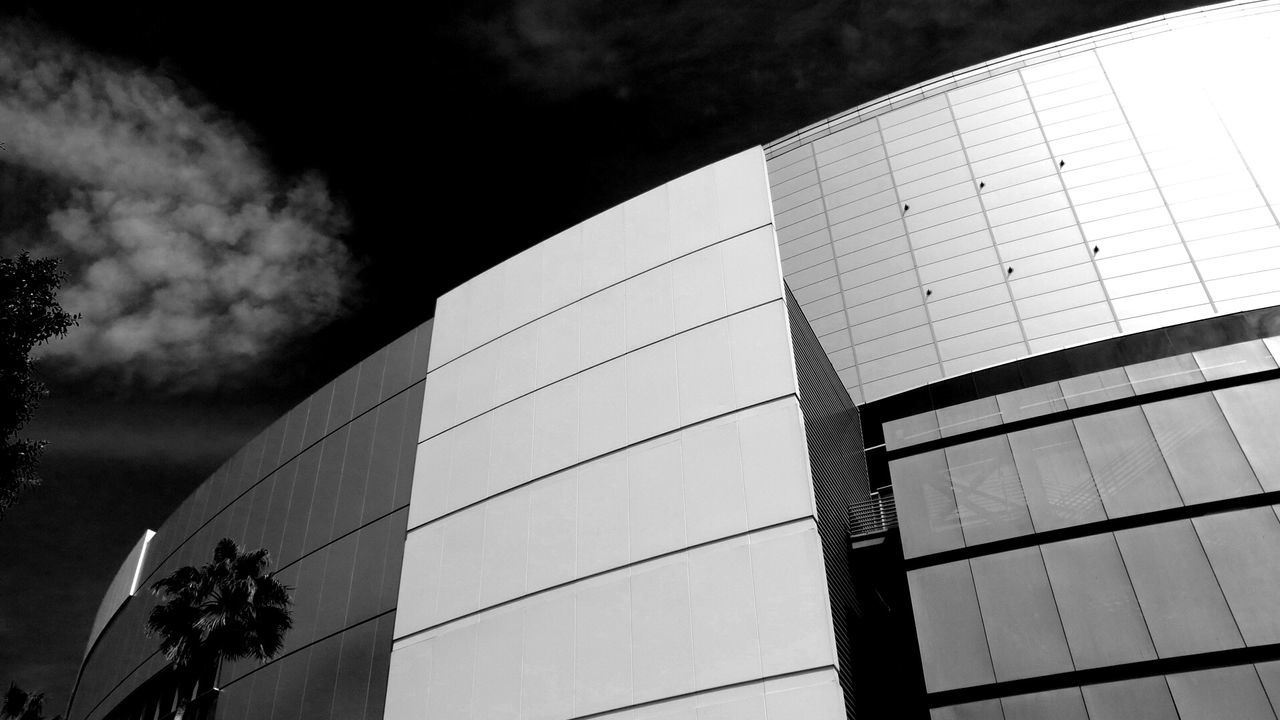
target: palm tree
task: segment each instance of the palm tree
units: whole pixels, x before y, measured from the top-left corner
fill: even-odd
[[[271,659],[282,650],[285,635],[292,625],[290,589],[278,581],[268,569],[271,557],[265,548],[245,553],[232,539],[224,538],[215,547],[212,561],[199,568],[188,566],[180,568],[152,585],[152,592],[164,600],[151,610],[147,625],[148,635],[160,635],[162,652],[178,671],[199,670],[215,665],[213,686],[216,691],[223,662],[249,658],[264,661]]]
[[[43,710],[44,698],[44,693],[28,693],[11,682],[10,686],[3,699],[3,703],[0,707],[0,720],[44,720]],[[58,715],[52,720],[60,720],[62,715]]]

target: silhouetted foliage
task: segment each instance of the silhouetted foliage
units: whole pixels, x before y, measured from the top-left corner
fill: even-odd
[[[43,713],[44,693],[29,693],[11,682],[0,707],[0,720],[45,720]],[[50,720],[61,720],[62,716],[58,715]]]
[[[34,259],[24,252],[14,258],[0,258],[0,433],[4,441],[0,448],[0,517],[17,502],[22,493],[40,483],[37,467],[45,442],[17,438],[17,434],[31,417],[40,400],[48,395],[47,388],[35,373],[30,356],[32,348],[56,336],[63,336],[79,317],[65,312],[57,301],[56,292],[65,276],[60,270],[57,259]]]
[[[178,669],[247,658],[263,661],[273,658],[282,648],[285,635],[292,626],[289,589],[275,578],[275,573],[269,572],[270,558],[266,548],[244,553],[232,539],[224,538],[216,544],[212,561],[198,568],[190,566],[182,567],[152,585],[152,591],[164,600],[151,611],[147,624],[147,633],[161,637],[161,652]]]

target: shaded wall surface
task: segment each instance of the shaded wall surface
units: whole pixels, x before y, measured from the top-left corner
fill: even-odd
[[[1280,3],[1238,2],[1157,18],[1020,53],[943,77],[869,104],[771,144],[767,149],[773,202],[785,276],[855,402],[870,401],[940,379],[1037,353],[1079,345],[1099,338],[1277,303],[1280,280],[1280,143],[1273,132],[1280,102],[1270,90],[1280,58]]]
[[[858,687],[855,671],[859,663],[874,662],[868,649],[856,646],[862,611],[855,586],[848,548],[850,505],[869,499],[870,480],[864,452],[863,437],[859,414],[788,287],[786,297],[798,384],[798,397],[805,423],[806,437],[814,488],[816,516],[823,547],[841,681],[848,718],[859,717]]]
[[[935,718],[1067,718],[1156,717],[1190,717],[1275,718],[1263,686],[1274,689],[1275,661],[1280,659],[1280,518],[1280,455],[1275,438],[1280,435],[1280,312],[1271,307],[1113,339],[948,380],[934,388],[877,401],[863,415],[877,418],[885,440],[883,461],[893,488],[929,704]]]
[[[86,656],[93,647],[98,637],[109,621],[136,590],[135,583],[141,580],[142,567],[149,543],[153,536],[152,531],[145,531],[121,565],[104,595],[95,616],[86,649]]]
[[[326,717],[381,718],[416,438],[431,331],[430,321],[377,352],[312,395],[257,436],[206,480],[164,523],[150,543],[140,576],[139,591],[121,607],[89,650],[68,710],[70,718],[102,718],[166,665],[156,639],[144,636],[145,619],[156,601],[146,588],[178,567],[208,563],[217,540],[228,536],[248,548],[267,547],[283,582],[294,588],[294,628],[287,636],[284,652],[266,666],[244,661],[224,667],[216,717],[265,719]]]
[[[580,718],[715,717],[832,720],[844,717],[828,586],[762,153],[758,147],[681,177],[537,245],[440,299],[415,473],[388,695],[388,718]]]

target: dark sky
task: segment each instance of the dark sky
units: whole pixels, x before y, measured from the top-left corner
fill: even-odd
[[[143,528],[154,528],[223,459],[312,389],[432,315],[434,297],[529,245],[668,179],[901,87],[1033,45],[1195,5],[1184,0],[899,0],[764,2],[674,1],[518,0],[427,4],[433,14],[398,14],[363,4],[330,10],[188,3],[7,5],[0,13],[0,247],[63,256],[71,275],[66,303],[80,302],[87,318],[43,366],[55,394],[44,403],[28,435],[52,441],[43,466],[45,485],[0,521],[0,680],[48,692],[50,709],[65,707],[100,594]]]

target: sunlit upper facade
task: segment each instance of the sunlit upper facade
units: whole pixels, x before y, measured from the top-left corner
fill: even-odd
[[[1115,335],[1280,302],[1280,233],[1274,208],[1280,201],[1280,138],[1273,127],[1280,106],[1271,75],[1280,64],[1280,16],[1273,2],[1237,2],[1148,20],[1003,58],[931,81],[799,131],[767,146],[772,196],[785,276],[856,402],[875,400],[925,383],[1025,356]]]

